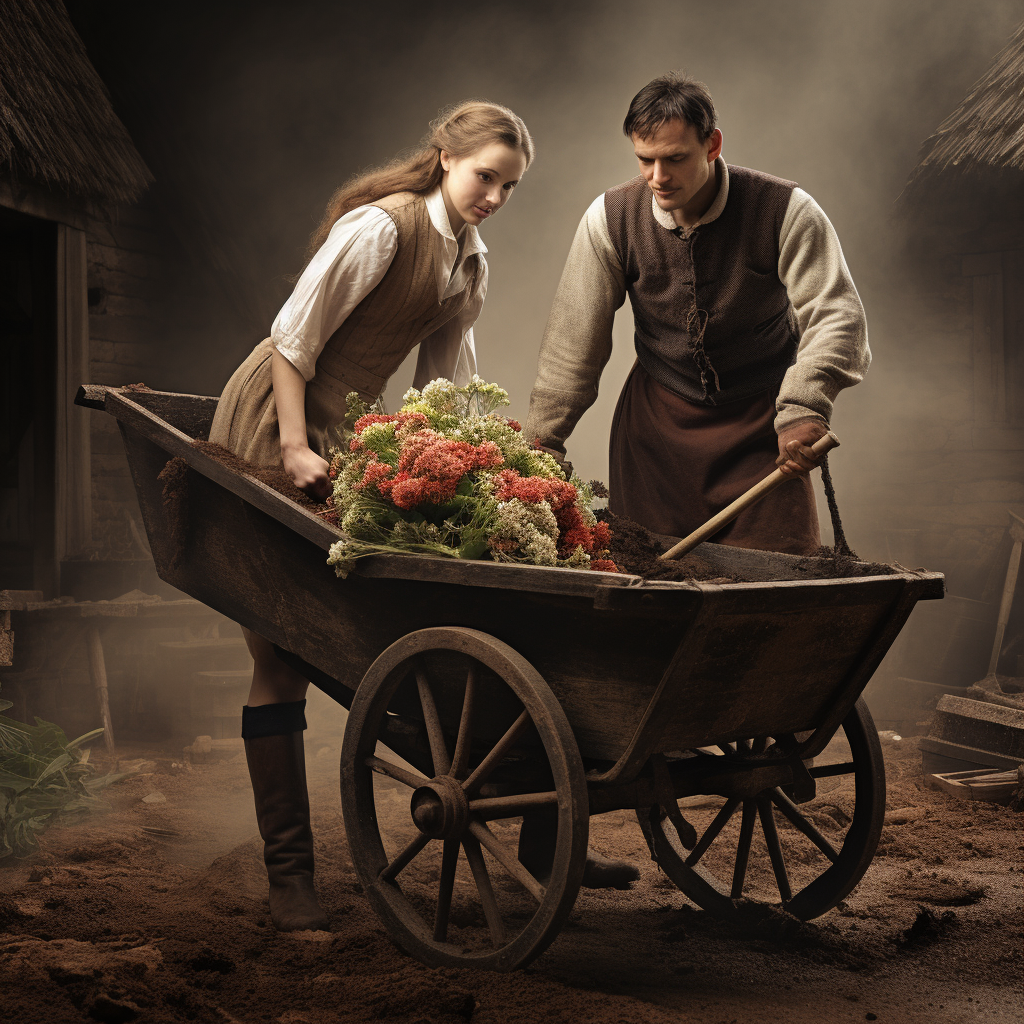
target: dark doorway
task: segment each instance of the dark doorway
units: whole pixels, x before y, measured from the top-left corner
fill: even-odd
[[[0,207],[0,589],[42,590],[47,597],[55,596],[57,584],[55,549],[55,498],[56,262],[57,224]]]

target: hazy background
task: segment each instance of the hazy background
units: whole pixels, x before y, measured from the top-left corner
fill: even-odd
[[[286,3],[130,4],[68,0],[68,8],[124,119],[157,177],[157,194],[182,225],[206,224],[195,244],[216,255],[229,281],[219,287],[176,281],[162,379],[146,380],[152,387],[217,394],[233,368],[268,331],[329,195],[350,174],[415,143],[441,107],[467,97],[487,97],[512,107],[525,119],[536,140],[538,157],[508,205],[484,228],[492,285],[476,334],[481,375],[509,389],[513,415],[525,418],[544,323],[578,219],[595,195],[637,173],[621,124],[629,99],[651,78],[669,69],[683,69],[707,83],[717,103],[728,161],[795,180],[818,200],[835,225],[867,309],[875,361],[866,383],[840,396],[833,425],[845,444],[832,460],[841,503],[886,460],[894,413],[913,395],[914,379],[899,362],[902,293],[894,270],[902,233],[892,208],[923,141],[964,96],[1024,16],[1024,4],[1002,0],[791,0],[787,3],[593,2],[486,4],[464,2],[357,4],[302,0]],[[617,321],[615,354],[602,379],[601,396],[569,442],[569,455],[584,476],[606,478],[608,426],[620,386],[633,360],[631,323],[626,310]],[[387,389],[391,407],[411,381],[410,360]],[[855,509],[847,531],[856,548],[858,527],[870,531],[871,511]]]

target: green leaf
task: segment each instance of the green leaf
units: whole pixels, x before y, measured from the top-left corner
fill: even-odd
[[[56,758],[47,765],[37,778],[36,783],[37,784],[75,761],[74,757],[67,753],[63,753]]]
[[[480,559],[488,549],[488,542],[486,538],[481,540],[473,540],[464,542],[458,549],[458,557],[461,559]]]
[[[86,733],[72,741],[66,743],[66,746],[73,748],[81,746],[100,736],[102,736],[104,732],[103,728],[97,728]]]

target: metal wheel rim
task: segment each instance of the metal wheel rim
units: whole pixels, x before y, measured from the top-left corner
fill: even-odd
[[[513,649],[485,633],[462,627],[437,627],[410,633],[389,647],[367,671],[353,700],[344,737],[341,761],[341,790],[344,819],[354,866],[365,893],[393,940],[409,954],[432,966],[455,966],[507,971],[528,963],[551,944],[572,909],[581,884],[586,857],[589,822],[589,808],[583,767],[573,733],[553,693],[535,669]],[[366,762],[373,754],[380,725],[390,701],[417,655],[433,651],[451,651],[466,655],[496,673],[522,703],[541,739],[554,778],[558,812],[558,835],[551,876],[528,923],[501,946],[485,953],[461,951],[450,943],[436,941],[427,923],[404,895],[399,885],[379,878],[387,859],[378,826],[373,789],[373,771]]]

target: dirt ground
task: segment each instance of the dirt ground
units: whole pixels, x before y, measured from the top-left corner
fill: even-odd
[[[860,885],[839,908],[806,925],[780,912],[753,910],[728,926],[693,906],[652,863],[634,815],[618,812],[591,819],[591,845],[602,853],[628,857],[642,865],[642,880],[629,892],[583,890],[568,924],[550,948],[528,968],[506,976],[426,967],[396,950],[371,912],[353,871],[340,814],[337,729],[326,731],[331,708],[312,717],[307,749],[318,860],[318,885],[333,931],[279,935],[270,927],[263,869],[243,754],[192,766],[173,754],[134,746],[120,749],[122,759],[147,759],[146,772],[109,789],[111,810],[50,828],[36,859],[0,865],[0,1012],[18,1024],[89,1022],[390,1022],[394,1024],[530,1022],[755,1024],[759,1022],[1018,1022],[1024,985],[1024,815],[991,805],[963,803],[924,787],[914,740],[884,742],[889,784],[887,821],[878,854]]]

